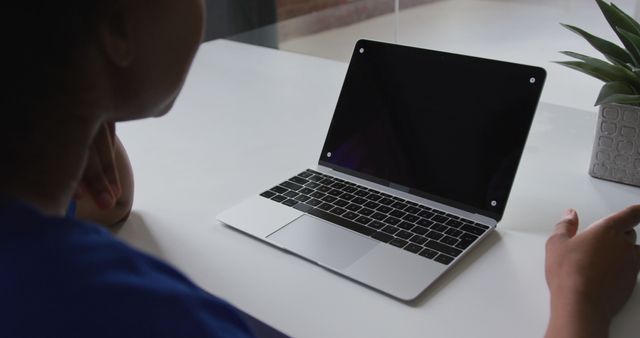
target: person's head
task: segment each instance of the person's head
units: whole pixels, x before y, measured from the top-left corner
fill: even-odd
[[[8,58],[5,66],[8,76],[6,83],[10,84],[3,116],[4,121],[13,119],[27,124],[31,120],[37,120],[48,114],[67,114],[74,105],[81,108],[81,115],[102,120],[124,120],[163,115],[168,111],[182,86],[185,77],[203,33],[204,0],[62,0],[19,2],[4,14],[11,16],[11,24],[4,27],[5,38],[3,49]],[[8,128],[12,127],[2,122]]]

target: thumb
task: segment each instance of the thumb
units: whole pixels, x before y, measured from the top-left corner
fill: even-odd
[[[573,209],[566,210],[563,218],[556,224],[554,233],[554,237],[559,237],[565,239],[569,239],[575,236],[577,232],[579,223],[577,212]]]

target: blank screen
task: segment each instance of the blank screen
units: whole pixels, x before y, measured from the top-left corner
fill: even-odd
[[[393,184],[408,188],[411,193],[495,218],[501,218],[533,118],[545,78],[545,71],[541,68],[369,41],[361,39],[356,46],[321,156],[320,163],[338,170],[387,185]]]

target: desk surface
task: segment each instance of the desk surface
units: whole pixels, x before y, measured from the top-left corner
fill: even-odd
[[[127,123],[119,126],[119,134],[129,152],[136,176],[136,197],[131,218],[117,233],[120,238],[175,265],[208,291],[224,298],[255,317],[292,336],[309,337],[542,337],[548,317],[548,295],[544,278],[544,241],[565,208],[572,207],[579,211],[583,225],[640,200],[640,189],[594,179],[587,174],[595,124],[595,112],[542,103],[539,108],[505,215],[496,232],[420,298],[411,304],[402,303],[234,231],[214,220],[216,214],[243,199],[316,163],[346,71],[343,63],[220,40],[204,44],[198,54],[183,91],[172,112],[165,118]],[[640,329],[640,292],[638,288],[613,324],[611,337],[636,337]]]

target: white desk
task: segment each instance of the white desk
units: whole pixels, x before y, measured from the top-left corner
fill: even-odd
[[[181,96],[170,115],[161,119],[127,123],[119,126],[119,133],[130,154],[136,177],[136,196],[133,215],[118,233],[122,239],[175,265],[207,290],[230,301],[241,309],[293,337],[542,337],[548,317],[548,297],[543,271],[544,241],[563,210],[569,206],[578,209],[584,224],[640,200],[640,189],[593,179],[587,173],[595,123],[595,113],[541,103],[505,215],[496,234],[482,244],[415,303],[407,305],[342,278],[308,262],[282,252],[221,225],[214,219],[217,213],[250,195],[261,191],[316,162],[346,71],[346,65],[338,62],[219,40],[202,46]],[[640,289],[637,290],[612,327],[612,337],[637,337],[640,330]]]

